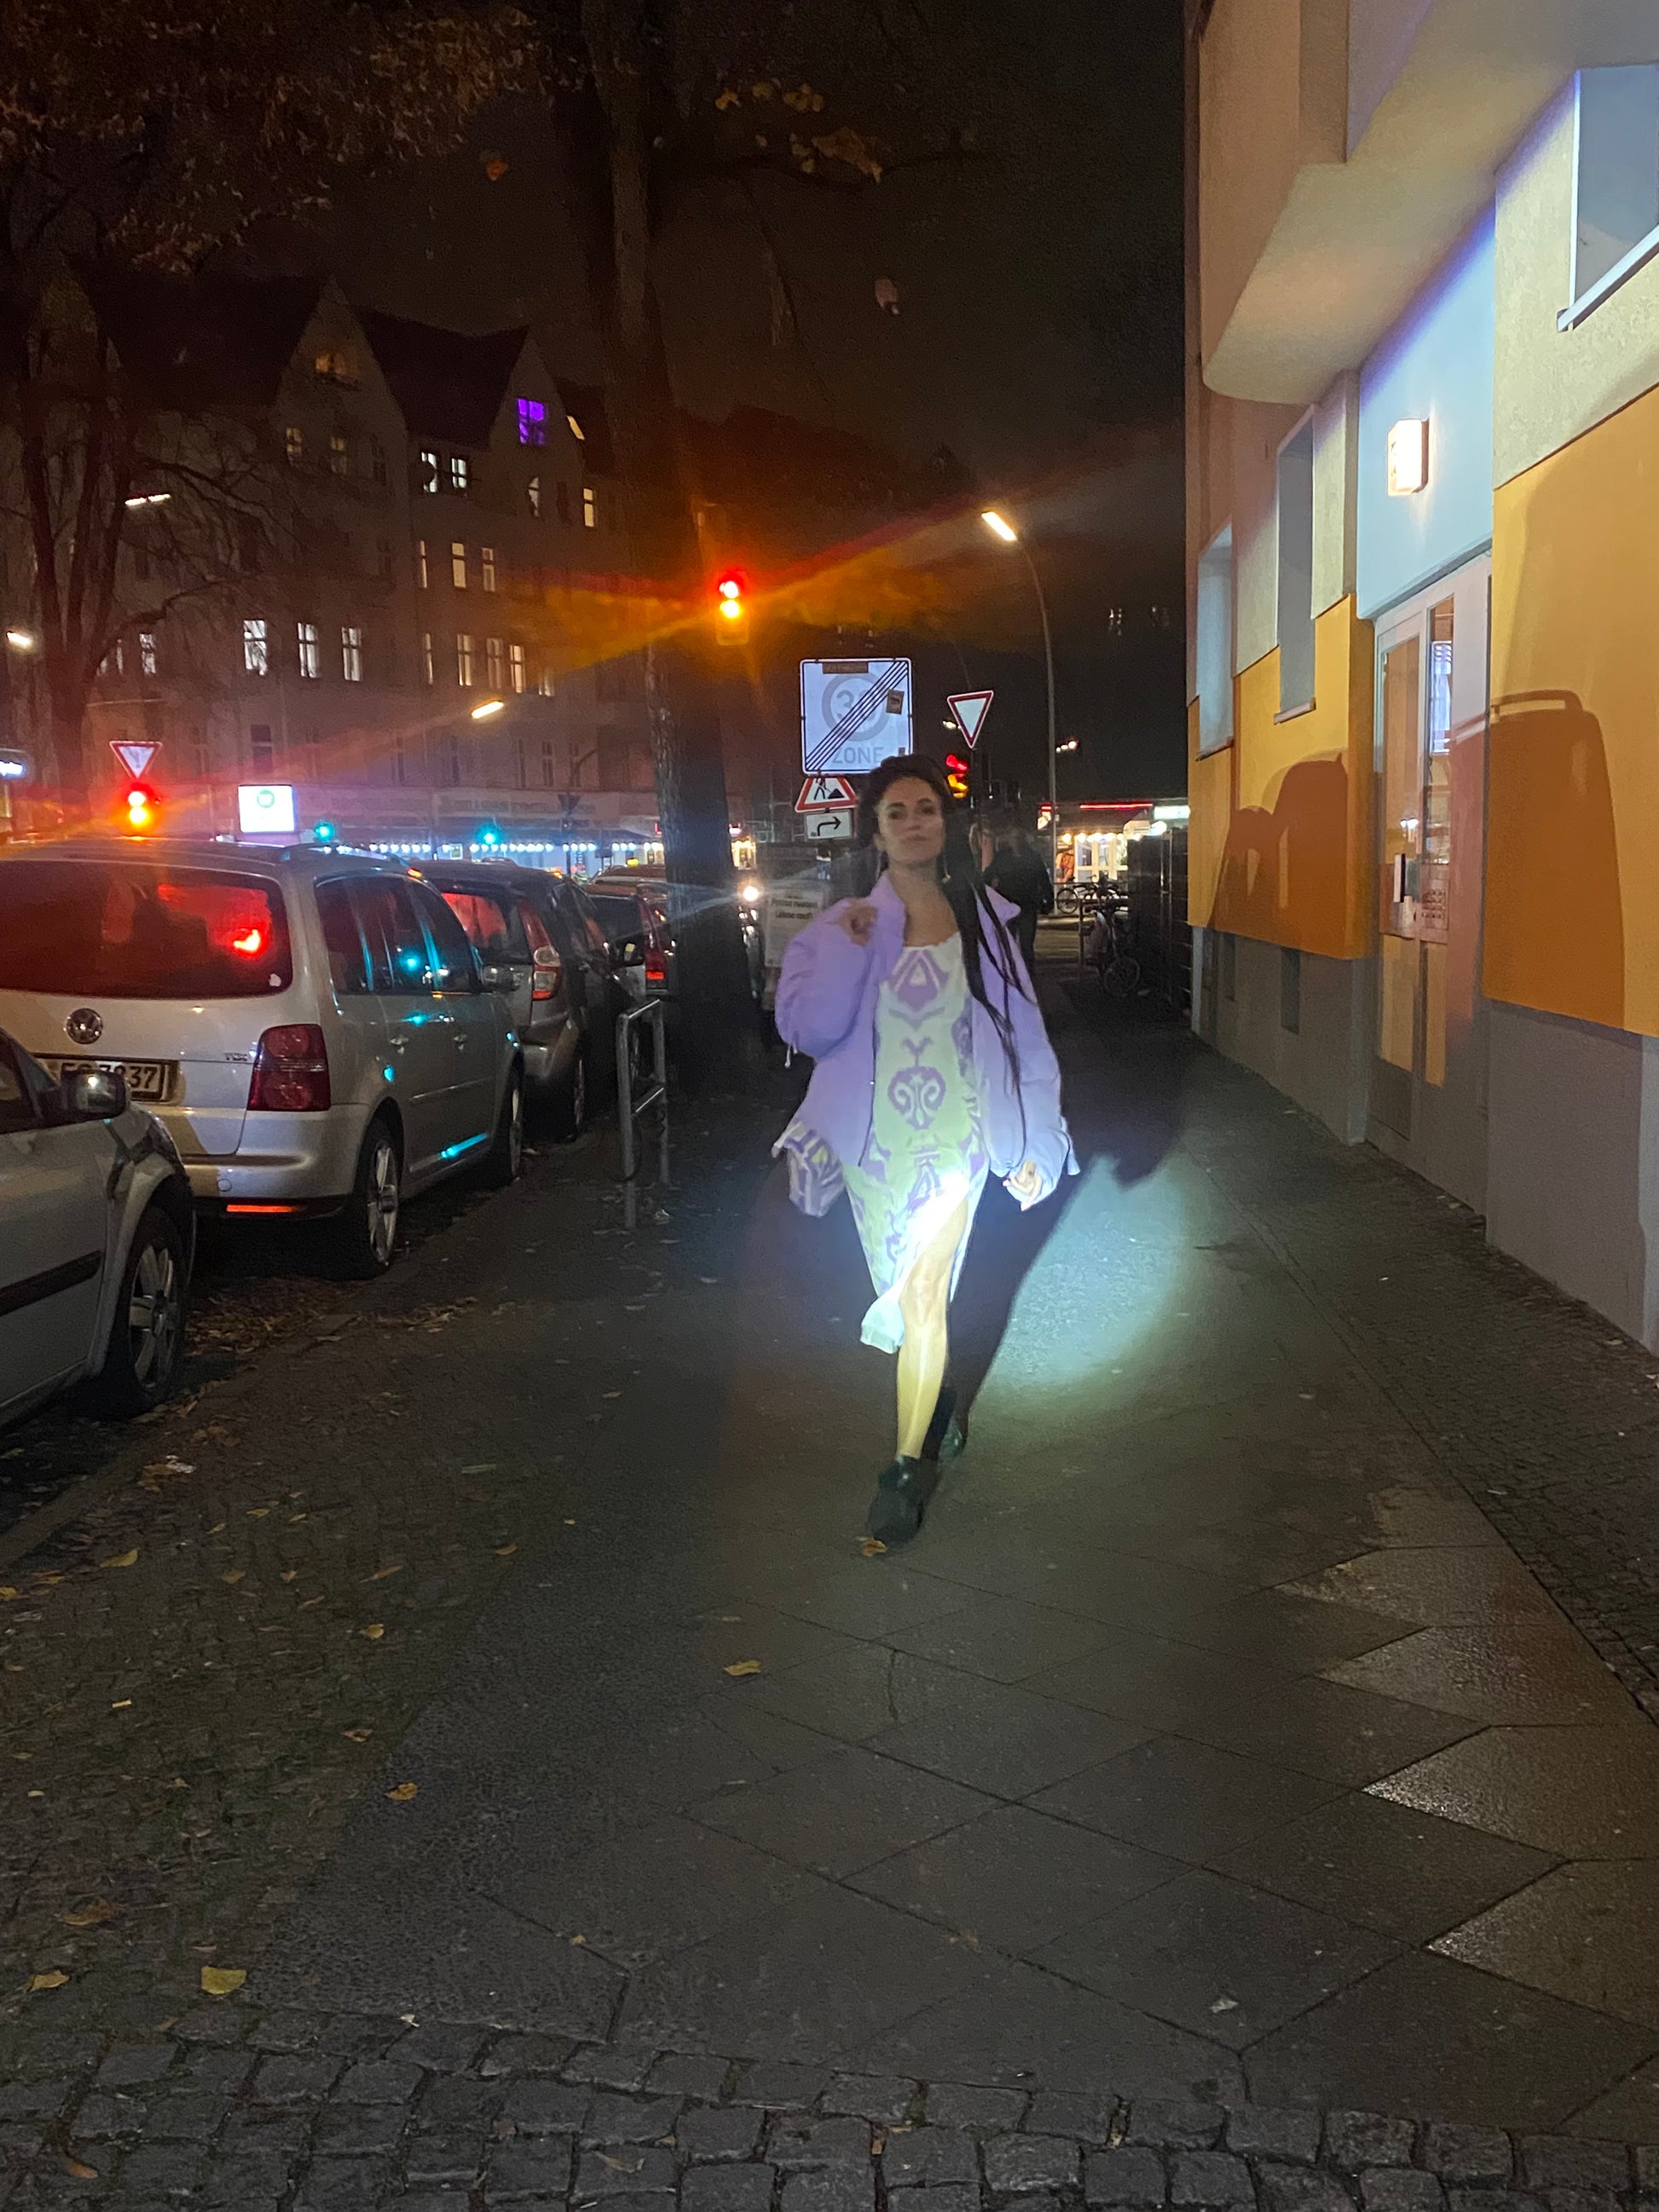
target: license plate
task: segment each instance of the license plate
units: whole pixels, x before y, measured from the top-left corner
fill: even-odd
[[[42,1060],[48,1073],[58,1081],[77,1067],[93,1066],[119,1072],[125,1076],[131,1096],[138,1100],[160,1101],[167,1095],[169,1064],[158,1061],[97,1060],[77,1058]]]

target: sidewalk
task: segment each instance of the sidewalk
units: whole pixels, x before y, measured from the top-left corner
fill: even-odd
[[[855,1341],[866,1290],[849,1221],[794,1217],[764,1161],[779,1099],[710,1113],[686,1130],[669,1218],[627,1239],[603,1183],[562,1162],[463,1222],[315,1343],[278,1356],[140,1457],[164,1471],[6,1574],[7,1738],[20,1778],[0,1807],[0,1852],[12,1887],[11,2152],[90,2166],[72,2193],[114,2202],[324,2205],[662,2199],[682,2163],[694,2212],[761,2212],[789,2176],[823,2175],[786,2212],[839,2212],[906,2187],[1214,2204],[1431,2212],[1443,2184],[1630,2193],[1624,2156],[1468,2130],[1659,2142],[1659,1741],[1652,1723],[1654,1376],[1647,1357],[1485,1249],[1469,1218],[1367,1153],[1343,1152],[1267,1088],[1171,1031],[1099,1020],[1057,985],[1056,1027],[1085,1170],[1061,1207],[1026,1220],[988,1199],[960,1306],[965,1364],[996,1357],[921,1539],[902,1555],[865,1559],[857,1531],[888,1437],[890,1365]],[[469,2195],[505,2142],[538,2183]],[[248,1974],[222,2004],[193,1999],[202,1963]],[[197,2136],[154,2136],[149,2112],[193,2102]],[[1397,2115],[1395,2128],[1310,2121],[1300,2107]]]

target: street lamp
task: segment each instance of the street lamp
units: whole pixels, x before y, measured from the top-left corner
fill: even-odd
[[[482,702],[471,711],[471,718],[476,720],[484,720],[504,711],[505,701],[497,698]]]
[[[38,643],[36,634],[24,628],[13,626],[8,628],[4,634],[6,644],[15,652],[24,653],[33,652]]]
[[[1005,544],[1016,547],[1024,560],[1038,605],[1044,645],[1047,701],[1047,724],[1051,847],[1051,861],[1057,860],[1059,838],[1057,778],[1055,689],[1051,628],[1046,598],[1036,566],[1018,531],[998,508],[988,508],[981,512],[981,521],[993,534]]]

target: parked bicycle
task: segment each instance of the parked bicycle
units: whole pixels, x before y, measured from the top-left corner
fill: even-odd
[[[1097,907],[1085,941],[1085,957],[1095,970],[1103,994],[1114,1000],[1126,1000],[1133,996],[1140,986],[1141,965],[1133,949],[1133,929],[1127,906],[1114,898],[1107,898]]]

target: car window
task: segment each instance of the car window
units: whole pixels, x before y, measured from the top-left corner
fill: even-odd
[[[609,939],[602,922],[589,900],[581,893],[573,893],[573,898],[587,944],[597,953],[603,955],[608,951]]]
[[[349,887],[368,954],[372,989],[380,994],[422,994],[431,992],[430,955],[408,882],[395,877],[368,877],[353,879]]]
[[[373,988],[367,953],[358,917],[353,908],[349,885],[343,881],[319,884],[316,894],[318,910],[328,957],[331,981],[336,993],[343,995],[363,994]]]
[[[478,988],[477,964],[466,933],[443,899],[423,885],[409,886],[431,941],[434,984],[438,992],[470,992]]]
[[[288,988],[293,975],[287,916],[281,889],[272,879],[210,868],[177,867],[140,860],[100,862],[27,857],[0,865],[0,988],[67,995],[143,1000],[251,998]]]
[[[483,962],[498,964],[529,958],[529,946],[514,903],[506,897],[483,892],[438,886],[443,900],[459,921]]]
[[[520,924],[532,953],[545,949],[554,949],[552,937],[535,907],[526,900],[520,900],[517,905]]]
[[[17,1133],[36,1127],[36,1112],[32,1093],[23,1079],[21,1068],[6,1041],[0,1039],[0,1135]]]

